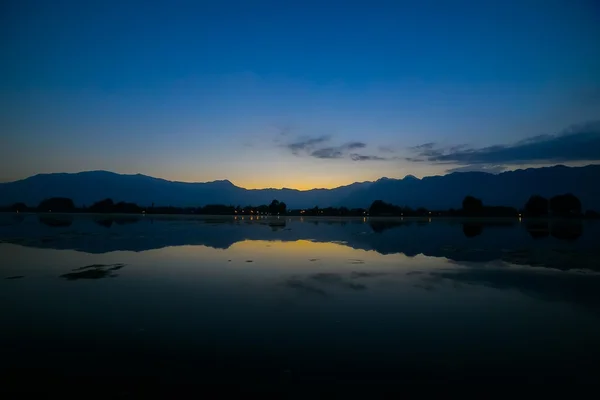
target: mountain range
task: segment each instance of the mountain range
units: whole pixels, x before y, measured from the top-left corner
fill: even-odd
[[[136,203],[142,206],[156,205],[184,207],[211,204],[253,205],[268,204],[274,199],[285,202],[289,208],[325,207],[330,206],[367,207],[375,200],[383,200],[397,205],[435,209],[460,208],[464,196],[471,195],[480,198],[484,204],[522,207],[531,195],[536,194],[548,197],[559,194],[572,193],[580,199],[584,209],[600,209],[600,165],[590,165],[582,167],[557,166],[525,169],[493,174],[482,172],[457,172],[446,175],[425,177],[420,179],[410,175],[400,179],[382,178],[373,182],[359,182],[331,189],[296,190],[292,189],[245,189],[225,180],[202,183],[191,183],[171,181],[143,175],[126,175],[105,171],[93,171],[74,173],[39,174],[22,180],[0,184],[0,205],[9,205],[21,201],[32,207],[48,197],[67,197],[73,199],[77,206],[88,206],[103,198]]]

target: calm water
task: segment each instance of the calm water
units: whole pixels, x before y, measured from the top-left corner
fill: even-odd
[[[163,382],[230,382],[272,385],[290,385],[320,382],[370,382],[552,380],[595,381],[600,359],[600,224],[589,222],[494,222],[427,220],[330,220],[205,218],[201,219],[93,216],[48,216],[5,214],[0,216],[0,344],[0,369],[15,381],[35,376],[152,379]]]

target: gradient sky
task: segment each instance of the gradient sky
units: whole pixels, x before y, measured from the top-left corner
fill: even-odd
[[[423,176],[463,170],[501,171],[518,167],[557,164],[580,165],[600,161],[600,3],[594,0],[448,1],[175,1],[18,1],[2,1],[0,8],[0,181],[10,181],[41,173],[105,169],[121,173],[140,173],[173,180],[196,181],[227,179],[242,187],[329,187],[382,177]]]

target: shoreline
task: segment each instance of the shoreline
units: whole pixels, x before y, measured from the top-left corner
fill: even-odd
[[[39,216],[50,217],[55,216],[64,217],[69,216],[78,217],[133,218],[139,219],[148,218],[171,219],[191,219],[195,220],[210,219],[228,219],[242,221],[250,221],[291,219],[304,221],[319,220],[335,220],[339,221],[348,220],[374,220],[399,221],[426,221],[433,220],[456,221],[507,221],[521,222],[525,220],[530,221],[576,221],[599,220],[599,218],[593,218],[582,216],[567,217],[561,216],[530,217],[522,216],[509,217],[503,216],[442,216],[438,215],[424,216],[331,216],[324,215],[322,216],[274,215],[233,215],[189,214],[159,214],[129,213],[98,213],[78,212],[62,213],[58,212],[54,213],[42,212],[8,212],[2,211],[0,216],[6,216],[10,215],[19,216]]]

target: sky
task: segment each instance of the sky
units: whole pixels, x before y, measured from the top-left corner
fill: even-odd
[[[12,181],[40,173],[104,170],[130,174],[139,173],[172,180],[199,182],[226,179],[245,188],[293,188],[334,187],[358,181],[444,174],[456,171],[482,170],[495,173],[511,169],[559,164],[584,165],[600,161],[600,2],[593,0],[548,0],[292,1],[51,1],[5,0],[0,7],[0,181]]]

